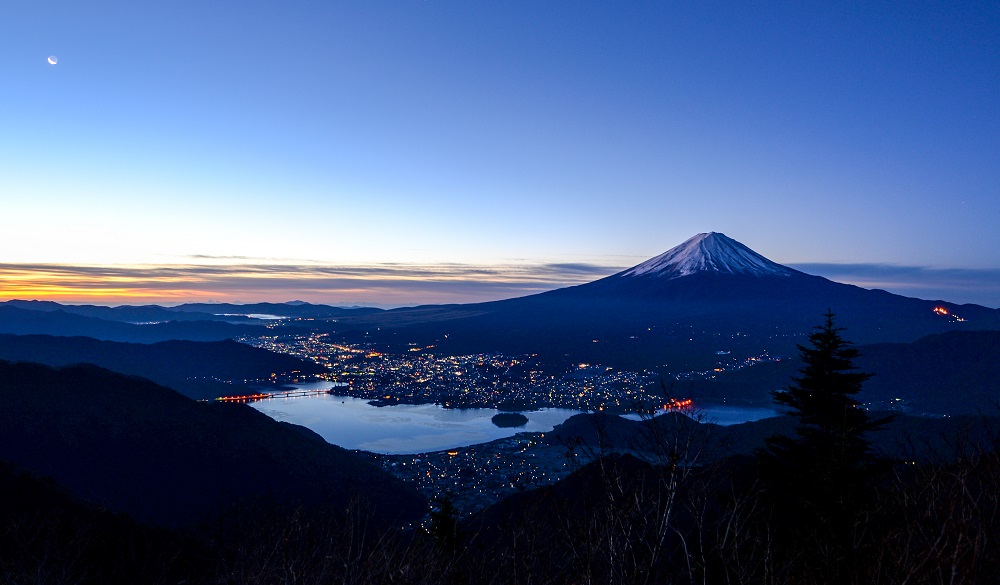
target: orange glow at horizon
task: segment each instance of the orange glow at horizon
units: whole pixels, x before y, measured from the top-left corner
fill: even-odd
[[[195,286],[201,279],[184,276],[144,275],[161,268],[133,267],[74,267],[46,266],[26,268],[6,266],[0,268],[0,301],[20,299],[108,304],[125,303],[131,301],[175,303],[202,299],[226,300],[234,295],[222,290],[211,290]],[[135,271],[136,275],[105,273],[116,271]],[[91,271],[81,275],[76,271]]]
[[[153,294],[143,289],[102,287],[98,288],[88,288],[60,285],[29,285],[18,287],[11,287],[5,283],[0,290],[0,301],[15,300],[33,300],[66,302],[70,303],[79,302],[103,304],[125,303],[129,301],[158,302],[183,302],[200,299],[214,299],[227,298],[232,295],[219,291],[179,290],[158,290]]]
[[[475,266],[416,265],[342,266],[291,264],[230,264],[102,265],[0,264],[0,300],[42,300],[69,303],[114,305],[125,304],[179,304],[189,302],[225,302],[236,303],[304,301],[327,304],[359,304],[393,306],[449,302],[481,302],[540,292],[559,285],[547,273],[535,274],[527,267],[513,267],[508,273],[498,268],[494,271]]]

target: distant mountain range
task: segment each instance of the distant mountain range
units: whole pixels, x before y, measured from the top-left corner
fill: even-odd
[[[99,319],[137,324],[152,324],[173,321],[219,321],[233,323],[259,324],[276,317],[285,318],[334,318],[346,315],[363,315],[383,311],[376,308],[344,308],[293,301],[286,303],[259,303],[242,305],[226,303],[191,303],[168,307],[153,305],[134,306],[126,305],[113,307],[94,305],[65,305],[50,301],[26,300],[13,300],[0,303],[0,307],[7,306],[33,311],[52,312],[61,312]]]
[[[105,340],[140,343],[151,343],[169,340],[215,341],[245,336],[257,336],[266,334],[268,330],[262,325],[238,325],[213,319],[159,322],[154,324],[134,324],[129,322],[84,316],[63,310],[34,310],[0,305],[0,333],[15,334],[40,334],[62,336],[84,336]]]
[[[214,341],[270,334],[267,326],[279,318],[284,319],[283,329],[292,334],[296,329],[311,330],[315,324],[308,322],[298,323],[294,320],[311,319],[331,320],[346,315],[372,315],[383,311],[375,308],[343,308],[297,302],[289,303],[263,303],[247,305],[217,304],[190,304],[173,307],[162,307],[153,305],[108,307],[92,305],[65,305],[49,301],[12,300],[0,303],[0,333],[17,334],[39,334],[63,336],[85,336],[103,340],[142,343],[152,343],[169,340]]]
[[[86,337],[65,337],[42,335],[12,335],[0,334],[0,359],[11,361],[31,361],[53,366],[63,366],[82,363],[94,364],[119,373],[145,377],[194,399],[209,399],[224,395],[247,393],[243,380],[267,381],[273,373],[283,379],[298,374],[303,376],[325,372],[325,368],[312,362],[231,341],[198,342],[178,340],[144,344],[104,341]]]
[[[300,301],[292,301],[285,303],[266,303],[244,304],[214,303],[191,303],[179,305],[168,309],[175,314],[193,313],[198,314],[210,314],[226,316],[239,316],[251,318],[274,317],[312,319],[329,319],[347,316],[352,316],[381,313],[383,309],[367,307],[355,307],[347,308],[318,304],[313,304]]]

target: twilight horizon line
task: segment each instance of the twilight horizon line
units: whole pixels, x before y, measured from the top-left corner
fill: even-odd
[[[339,265],[319,263],[242,263],[131,265],[93,265],[0,263],[0,300],[50,300],[64,303],[109,305],[142,304],[176,305],[191,302],[213,302],[243,304],[300,300],[317,304],[390,308],[421,305],[474,303],[514,298],[585,283],[620,272],[630,267],[589,262],[520,262],[490,265],[459,263],[421,264],[388,263],[361,265]],[[904,296],[1000,308],[1000,269],[945,268],[874,263],[845,263],[802,262],[784,264],[791,268],[846,284],[885,290]]]

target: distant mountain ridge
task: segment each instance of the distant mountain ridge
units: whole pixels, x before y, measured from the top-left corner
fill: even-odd
[[[309,328],[308,319],[334,319],[344,316],[362,316],[380,313],[382,309],[370,308],[342,308],[304,303],[262,303],[247,305],[219,304],[191,304],[174,307],[162,307],[154,305],[109,307],[93,305],[66,305],[49,301],[12,300],[0,303],[0,333],[23,335],[36,334],[63,336],[82,336],[111,341],[139,343],[152,343],[170,340],[213,341],[266,335],[271,332],[267,327],[274,319],[255,317],[274,316],[303,322],[285,324],[290,333],[297,327]]]
[[[261,303],[243,304],[221,303],[187,303],[170,308],[173,313],[190,313],[220,315],[240,315],[244,316],[257,315],[269,315],[287,318],[334,318],[349,315],[363,315],[382,312],[383,309],[368,307],[354,307],[346,308],[320,304],[313,304],[302,301],[292,301],[285,303]]]
[[[192,399],[210,399],[219,396],[247,392],[241,380],[267,380],[272,373],[284,377],[296,372],[304,376],[325,372],[325,368],[312,362],[229,340],[209,342],[200,342],[177,340],[146,344],[103,341],[87,337],[66,337],[42,335],[14,335],[0,334],[0,360],[36,362],[56,367],[82,363],[90,363],[122,374],[141,376],[173,389]]]
[[[861,355],[855,362],[863,371],[875,372],[875,376],[866,382],[863,393],[887,404],[899,397],[904,399],[899,406],[914,412],[955,413],[971,413],[995,416],[1000,415],[1000,376],[996,373],[1000,362],[1000,331],[954,331],[922,338],[910,344],[889,343],[860,346]]]
[[[233,323],[259,324],[266,320],[255,316],[273,316],[285,318],[329,318],[346,315],[378,313],[383,309],[364,307],[345,308],[294,301],[286,303],[263,303],[243,304],[221,303],[188,303],[170,307],[155,305],[124,305],[114,306],[63,304],[52,301],[26,300],[16,299],[0,303],[0,307],[7,306],[31,311],[54,312],[60,311],[71,314],[100,319],[133,323],[146,323],[176,321],[223,321]]]
[[[239,320],[229,317],[207,313],[183,312],[156,305],[143,305],[139,306],[125,305],[115,307],[95,305],[75,305],[63,304],[52,301],[26,300],[16,299],[0,303],[0,307],[5,306],[31,311],[50,312],[60,312],[92,318],[136,324],[175,321],[185,321],[202,320],[211,321],[242,322],[255,321],[248,319]]]

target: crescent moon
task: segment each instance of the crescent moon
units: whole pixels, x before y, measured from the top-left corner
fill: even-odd
[[[57,57],[53,55],[54,56],[50,56],[47,58],[47,62],[51,65],[55,65],[59,62]]]

